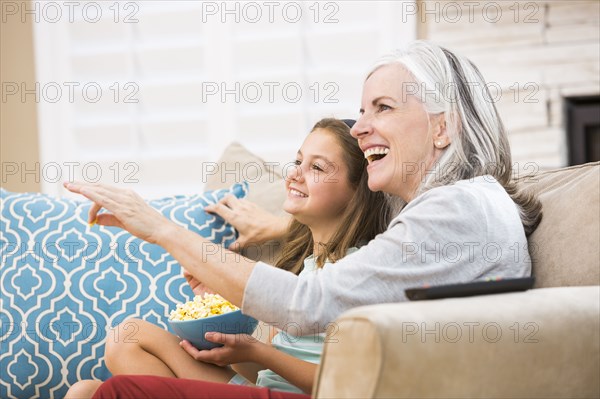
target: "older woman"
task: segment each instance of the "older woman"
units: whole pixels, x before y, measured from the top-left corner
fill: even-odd
[[[406,300],[404,289],[410,287],[470,281],[488,277],[523,277],[531,273],[526,236],[535,229],[541,217],[541,205],[535,198],[518,192],[511,182],[511,157],[506,133],[481,74],[471,62],[430,42],[415,42],[404,50],[384,59],[373,68],[364,83],[359,119],[351,131],[368,160],[369,188],[399,197],[406,205],[390,224],[387,230],[356,252],[339,261],[336,267],[324,268],[320,273],[299,276],[264,264],[214,251],[205,251],[210,242],[164,219],[133,192],[98,185],[77,183],[65,184],[68,189],[94,201],[89,218],[102,225],[121,226],[140,238],[165,247],[195,279],[242,308],[244,313],[284,329],[289,325],[308,331],[323,330],[344,311],[357,306]],[[216,391],[242,397],[266,397],[280,393],[252,390],[232,392],[201,382],[138,376],[121,376],[106,383],[95,393],[97,397],[151,397],[164,392],[181,397],[212,397]],[[186,347],[188,353],[200,361],[223,363],[218,354]],[[97,214],[104,207],[109,213]]]

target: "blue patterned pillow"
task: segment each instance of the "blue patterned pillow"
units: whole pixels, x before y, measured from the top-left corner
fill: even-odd
[[[159,246],[145,242],[118,228],[88,225],[86,217],[91,203],[50,197],[45,195],[11,193],[1,189],[0,194],[1,208],[0,251],[1,282],[0,341],[1,345],[0,364],[0,398],[63,397],[70,385],[81,379],[107,379],[110,375],[103,362],[104,344],[108,330],[128,317],[141,318],[168,329],[167,316],[176,303],[189,300],[192,294],[176,261]],[[231,193],[240,198],[247,194],[248,184],[236,184],[230,188],[192,196],[177,196],[148,202],[171,220],[219,244],[230,245],[235,239],[236,231],[220,218],[205,213],[203,207]]]

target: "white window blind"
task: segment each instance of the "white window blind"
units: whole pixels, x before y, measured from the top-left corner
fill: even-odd
[[[44,17],[43,4],[34,1],[32,7],[39,6],[41,19],[35,26],[37,80],[40,87],[39,112],[42,182],[43,192],[65,195],[60,183],[71,175],[78,179],[128,185],[147,197],[198,192],[203,188],[202,163],[215,161],[229,142],[236,140],[267,160],[282,163],[291,161],[304,136],[318,119],[327,116],[344,118],[357,116],[364,73],[378,56],[416,37],[416,22],[411,15],[403,15],[407,2],[388,1],[294,2],[109,1],[57,3],[63,10],[62,18],[55,23]],[[57,102],[51,93],[57,87],[62,88],[62,96]]]

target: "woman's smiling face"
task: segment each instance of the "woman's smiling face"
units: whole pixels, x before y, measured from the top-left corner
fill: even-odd
[[[427,169],[429,169],[441,150],[434,145],[434,138],[438,143],[442,134],[445,146],[448,142],[442,123],[442,115],[430,118],[419,99],[406,93],[413,91],[417,87],[409,73],[398,64],[384,65],[373,72],[364,83],[361,104],[360,117],[351,130],[351,134],[357,139],[360,147],[368,161],[369,188],[374,191],[381,191],[398,196],[408,202],[413,196]]]

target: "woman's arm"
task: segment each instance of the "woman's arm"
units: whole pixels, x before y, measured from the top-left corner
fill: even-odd
[[[528,251],[515,253],[514,248],[527,248],[527,242],[516,207],[502,186],[475,179],[432,189],[411,201],[383,233],[356,252],[345,257],[332,266],[326,266],[317,272],[301,276],[260,263],[256,263],[214,244],[170,222],[131,191],[104,186],[82,183],[66,185],[69,190],[79,193],[94,201],[89,218],[101,225],[120,226],[138,237],[164,247],[195,277],[209,288],[219,293],[253,317],[286,330],[292,326],[308,331],[323,332],[342,312],[355,307],[379,303],[406,301],[404,289],[425,285],[448,284],[488,277],[519,277],[530,274],[531,266]],[[98,211],[104,207],[111,213],[98,215]],[[487,252],[491,243],[496,250],[493,255]]]
[[[219,293],[237,306],[241,306],[247,280],[254,267],[255,263],[231,251],[226,250],[202,237],[175,224],[150,206],[134,191],[99,184],[81,183],[64,183],[65,188],[73,192],[78,193],[93,201],[88,217],[88,222],[106,226],[117,226],[144,240],[162,246],[194,277],[210,289]],[[108,213],[98,213],[103,208],[107,209]]]

